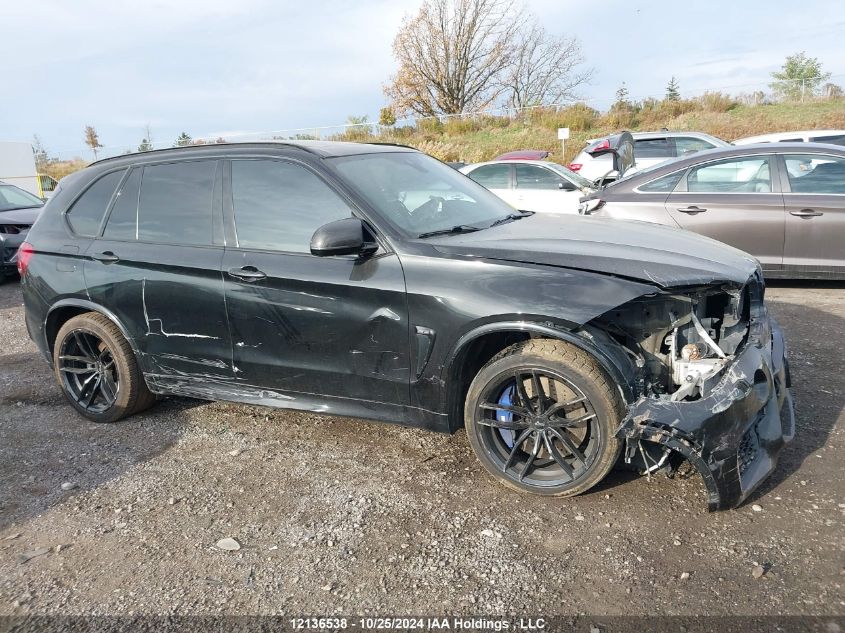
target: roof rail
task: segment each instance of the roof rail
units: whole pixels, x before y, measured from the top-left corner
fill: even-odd
[[[189,145],[177,147],[164,148],[149,150],[141,152],[131,152],[98,160],[88,164],[90,166],[133,156],[164,153],[173,152],[177,152],[206,147],[215,147],[224,145],[233,146],[246,146],[260,144],[272,144],[285,145],[297,148],[312,154],[319,155],[316,151],[298,142],[294,142],[283,140],[277,140],[267,141],[257,140],[255,141],[216,143],[206,143]]]

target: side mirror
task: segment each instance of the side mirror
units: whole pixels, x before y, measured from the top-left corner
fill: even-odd
[[[558,184],[558,189],[566,191],[574,191],[577,187],[568,181],[561,180]]]
[[[375,243],[365,241],[366,228],[359,218],[352,217],[334,221],[324,225],[316,230],[311,239],[310,248],[312,254],[316,256],[328,256],[369,254],[376,251],[378,247]]]

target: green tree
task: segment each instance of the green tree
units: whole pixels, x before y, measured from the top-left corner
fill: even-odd
[[[174,143],[173,147],[182,147],[186,146],[191,145],[193,138],[184,131],[179,135]]]
[[[680,94],[678,82],[674,76],[672,76],[666,88],[665,101],[680,101]]]
[[[38,134],[34,134],[32,145],[35,157],[36,167],[39,172],[42,172],[47,165],[51,162],[47,150],[44,146]]]
[[[152,144],[148,138],[143,138],[141,142],[138,147],[138,152],[145,152],[150,151],[154,148]]]
[[[84,130],[86,144],[93,152],[95,161],[97,158],[97,150],[103,147],[99,140],[98,134],[93,126],[87,125]]]
[[[787,57],[780,71],[771,74],[774,81],[769,86],[778,97],[789,100],[802,100],[806,97],[814,96],[818,91],[819,87],[830,78],[831,74],[823,72],[821,64],[817,58],[810,58],[803,51]]]

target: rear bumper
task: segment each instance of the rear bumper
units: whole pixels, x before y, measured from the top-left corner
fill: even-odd
[[[666,446],[683,455],[702,475],[708,493],[708,506],[711,511],[735,507],[744,501],[749,495],[775,468],[780,450],[794,438],[795,426],[784,337],[776,322],[765,316],[753,324],[749,339],[732,364],[727,367],[720,382],[706,397],[690,402],[673,402],[643,397],[632,405],[618,432],[618,437],[634,441],[645,440]]]

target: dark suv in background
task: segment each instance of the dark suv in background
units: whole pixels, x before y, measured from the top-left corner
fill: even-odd
[[[472,180],[427,155],[398,146],[311,142],[307,143],[220,145],[157,151],[101,161],[65,179],[30,233],[19,258],[28,331],[50,364],[71,406],[92,421],[112,422],[152,405],[156,394],[173,394],[376,419],[451,433],[464,426],[474,451],[489,472],[512,488],[547,495],[572,495],[591,489],[621,458],[649,473],[688,460],[704,477],[711,509],[737,505],[774,467],[777,455],[794,430],[783,337],[766,312],[761,271],[752,257],[714,241],[671,228],[579,217],[549,217],[517,212]]]

